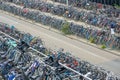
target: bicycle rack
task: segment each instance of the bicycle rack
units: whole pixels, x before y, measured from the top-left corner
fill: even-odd
[[[70,68],[63,64],[59,61],[59,64],[67,69],[72,71],[76,73],[81,76],[83,76],[85,79],[92,80],[92,79],[82,74],[77,71],[75,71],[75,70]]]
[[[31,47],[28,49],[31,49],[36,52],[45,57],[46,57],[48,56],[44,54],[35,49]]]

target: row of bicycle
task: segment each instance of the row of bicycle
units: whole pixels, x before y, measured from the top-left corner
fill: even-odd
[[[68,22],[69,24],[69,31],[74,34],[78,34],[77,35],[88,40],[92,40],[93,43],[97,44],[104,45],[109,48],[118,49],[120,49],[120,37],[118,36],[112,36],[110,31],[108,30],[109,31],[102,30],[98,30],[91,28],[85,28],[81,25],[78,25],[72,22]],[[29,9],[27,13],[26,13],[25,9],[15,6],[5,3],[3,3],[0,5],[0,9],[7,11],[14,14],[28,19],[33,20],[40,23],[44,25],[46,25],[50,26],[59,30],[62,30],[63,26],[63,25],[67,23],[65,20],[57,19],[53,17],[40,13],[42,12],[37,11],[33,11]]]
[[[30,36],[26,36],[26,34],[25,33],[23,37],[27,38],[28,39],[24,39],[19,36],[20,37],[12,36],[11,34],[22,34],[18,30],[14,28],[12,32],[11,29],[10,25],[6,27],[11,31],[11,33],[10,35],[5,28],[6,31],[0,30],[3,32],[0,32],[0,56],[1,54],[0,61],[0,73],[5,80],[44,80],[83,80],[119,80],[115,75],[111,74],[111,72],[104,70],[104,69],[91,64],[89,62],[81,60],[80,59],[73,56],[69,53],[64,53],[62,49],[58,51],[49,51],[47,52],[48,56],[47,56],[42,55],[47,53],[46,52],[42,54],[41,52],[38,52],[32,48],[30,48],[30,43],[39,44],[39,42],[36,42],[33,38],[28,45],[27,41]],[[18,38],[22,38],[18,40],[22,41],[21,42],[17,41]],[[32,34],[31,37],[33,37]],[[37,50],[39,50],[38,47]],[[2,27],[4,27],[3,25]],[[39,38],[38,40],[40,40]],[[15,38],[17,39],[14,39]]]
[[[118,12],[119,9],[117,9],[114,6],[111,6],[112,5],[100,4],[101,3],[91,2],[91,0],[85,0],[84,2],[83,0],[68,0],[68,3],[70,6],[77,7],[77,8],[83,8],[88,10],[95,10],[98,9],[98,10],[101,10],[104,11],[105,14],[109,12],[111,13],[114,15],[115,13],[114,12]],[[50,0],[54,2],[59,2],[60,3],[66,4],[66,0]],[[36,0],[30,0],[35,2]],[[104,1],[105,3],[107,3],[107,1]],[[112,11],[112,12],[110,12],[110,11]],[[105,9],[103,10],[103,9]],[[109,11],[109,10],[111,10]],[[37,0],[38,1],[38,0]],[[92,0],[93,1],[93,0]],[[119,3],[119,2],[118,3]],[[105,11],[104,10],[105,10]]]
[[[50,67],[52,66],[45,64],[47,63],[47,59],[49,59],[49,57],[44,56],[38,53],[31,48],[29,47],[28,43],[24,42],[24,39],[22,42],[18,42],[16,41],[12,38],[5,34],[6,33],[1,32],[0,35],[0,74],[3,78],[5,80],[62,80],[70,76],[70,75],[73,76],[75,75],[75,73],[71,71],[66,69],[63,67],[59,65],[58,66],[60,67]],[[77,79],[79,80],[79,78]]]
[[[81,9],[82,7],[82,10],[90,11],[94,10],[93,11],[97,9],[98,10],[102,11],[103,14],[107,14],[108,16],[108,14],[112,16],[113,17],[115,17],[115,15],[118,11],[119,13],[119,9],[116,9],[115,7],[108,5],[103,5],[98,3],[92,2],[89,0],[84,0],[86,1],[80,0],[73,0],[75,1],[71,0],[68,0],[68,6],[71,6],[76,8],[77,9]],[[45,0],[47,1],[41,0],[31,0],[27,1],[27,0],[26,1],[22,0],[16,1],[17,0],[12,0],[12,2],[21,4],[23,4],[23,2],[28,3],[29,2],[38,3],[42,1],[46,2],[50,2],[54,3],[55,6],[56,2],[57,2],[63,5],[66,4],[67,6],[66,2],[67,4],[66,0]],[[4,0],[7,1],[11,2],[10,0]],[[88,10],[89,9],[91,10]]]
[[[118,23],[116,22],[120,22],[118,20],[109,17],[107,15],[112,15],[112,13],[109,14],[108,12],[113,12],[110,10],[109,9],[107,13],[106,11],[106,14],[102,11],[99,11],[102,13],[98,14],[96,13],[98,12],[92,11],[93,12],[89,11],[91,12],[81,11],[83,10],[79,11],[78,10],[73,8],[74,7],[69,7],[61,5],[56,5],[52,3],[47,3],[43,1],[37,1],[39,2],[31,1],[27,1],[26,3],[26,0],[18,1],[19,0],[15,0],[12,2],[18,4],[22,3],[25,8],[30,8],[39,10],[43,12],[51,13],[55,15],[61,16],[72,19],[77,21],[81,21],[87,23],[91,25],[98,26],[101,28],[108,29],[110,29],[111,26],[114,27],[116,32],[119,33],[120,33],[120,27]],[[118,18],[120,14],[119,9],[118,12],[117,11],[114,15]]]
[[[0,31],[1,31],[8,34],[13,37],[17,40],[20,40],[26,42],[28,46],[32,47],[43,53],[45,53],[47,49],[43,46],[43,43],[41,39],[39,38],[38,40],[38,38],[31,35],[31,34],[18,31],[15,27],[14,29],[14,26],[11,26],[11,28],[9,28],[9,25],[4,23],[0,23]]]

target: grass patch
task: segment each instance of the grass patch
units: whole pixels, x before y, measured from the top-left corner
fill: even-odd
[[[95,42],[94,38],[90,37],[89,41],[90,39],[90,43],[95,43]]]
[[[101,49],[105,49],[106,47],[106,45],[104,43],[101,47]]]
[[[66,21],[63,25],[61,30],[65,35],[70,34],[71,34],[70,28],[70,24],[67,22]]]

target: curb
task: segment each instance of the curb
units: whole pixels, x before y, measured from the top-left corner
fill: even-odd
[[[105,49],[101,49],[101,48],[94,44],[91,44],[89,41],[88,43],[83,41],[79,39],[72,38],[68,36],[65,36],[72,39],[73,39],[77,41],[79,41],[85,44],[89,45],[98,49],[103,50],[112,54],[118,56],[120,56],[120,54],[116,53],[118,52],[113,52],[109,50]]]
[[[54,32],[62,35],[68,38],[73,39],[77,41],[79,41],[85,44],[89,45],[98,49],[103,50],[117,56],[120,56],[120,54],[116,53],[118,52],[113,52],[109,50],[105,49],[102,49],[96,45],[89,43],[86,42],[79,39],[75,39],[75,38],[68,36],[70,35],[66,35],[60,34],[62,33],[58,30],[55,30],[55,29],[46,25],[44,25],[45,27],[42,26],[43,24],[38,23],[29,19],[26,19],[20,16],[15,15],[6,11],[0,10],[1,12],[14,17],[20,20],[25,20],[23,21],[27,22],[31,24],[35,24],[33,25],[39,26],[45,29],[47,29]]]

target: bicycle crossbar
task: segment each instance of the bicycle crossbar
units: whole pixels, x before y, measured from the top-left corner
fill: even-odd
[[[73,70],[75,69],[70,68],[63,64],[59,61],[59,64],[67,69],[68,69],[78,74],[79,75],[84,77],[85,79],[92,80],[92,79],[82,74],[77,71]]]

